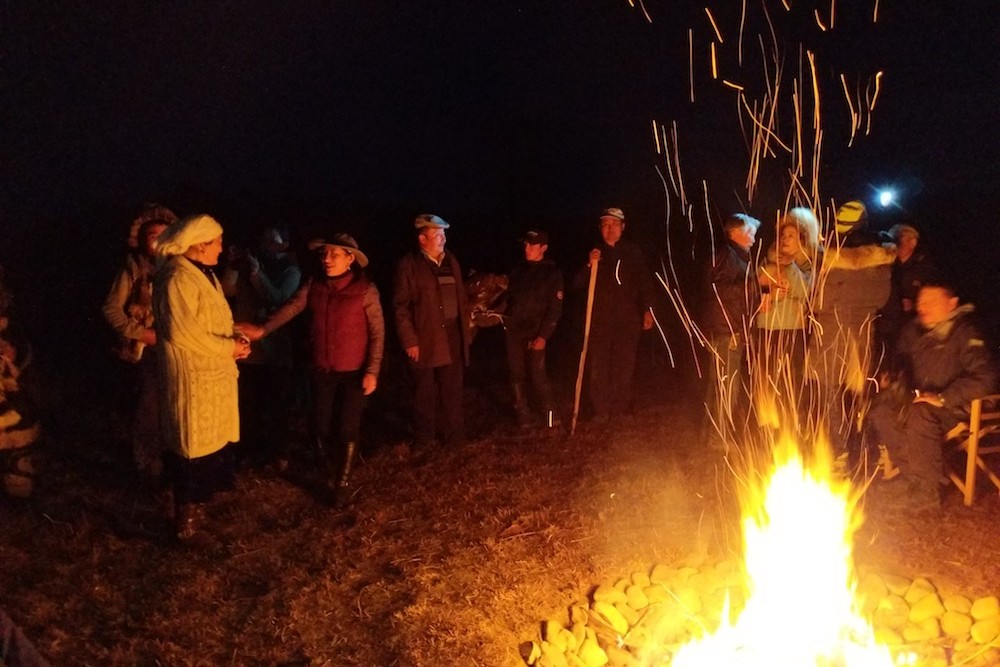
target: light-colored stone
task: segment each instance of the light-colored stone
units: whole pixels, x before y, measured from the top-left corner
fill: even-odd
[[[980,644],[987,644],[1000,637],[1000,616],[993,617],[975,622],[970,629],[970,634],[973,640]]]
[[[903,643],[902,636],[894,630],[888,627],[883,626],[875,628],[874,635],[876,642],[888,646],[897,646]]]
[[[567,653],[566,656],[569,667],[587,667],[586,663],[575,653]]]
[[[584,623],[573,623],[571,630],[576,640],[576,646],[579,647],[587,636],[587,631],[588,629]]]
[[[976,599],[973,603],[970,610],[970,614],[976,621],[984,620],[1000,616],[1000,599],[995,596],[990,596]]]
[[[875,623],[879,626],[890,628],[898,631],[903,629],[908,621],[909,613],[909,608],[905,601],[902,597],[894,594],[890,594],[881,600],[874,613],[874,617]]]
[[[945,611],[941,618],[941,628],[944,633],[950,637],[961,639],[968,636],[973,623],[971,616],[957,611]]]
[[[541,644],[542,656],[541,660],[545,660],[547,659],[551,667],[569,667],[565,655],[565,653],[549,642],[543,641]]]
[[[946,610],[935,592],[918,598],[918,600],[911,604],[910,612],[908,618],[911,623],[920,624],[928,619],[940,617]]]
[[[626,604],[631,608],[637,611],[640,611],[649,605],[649,600],[645,593],[643,588],[634,584],[628,587],[625,592],[626,592],[627,599]]]
[[[651,585],[650,576],[645,572],[634,572],[631,576],[631,583],[643,589]]]
[[[609,646],[606,649],[610,667],[638,667],[640,663],[628,650],[614,646]]]
[[[588,667],[602,667],[608,663],[609,659],[607,653],[601,648],[597,642],[587,639],[580,647],[577,654],[583,663]]]
[[[651,571],[650,576],[651,583],[656,584],[665,584],[671,581],[676,571],[662,564],[656,564]]]
[[[883,579],[875,573],[868,573],[861,577],[857,587],[857,594],[862,601],[862,611],[867,615],[872,614],[877,607],[880,600],[889,594],[889,590]]]
[[[589,615],[589,611],[587,607],[582,605],[577,604],[570,607],[570,622],[572,626],[578,623],[586,624]]]
[[[968,597],[961,595],[951,595],[944,599],[943,604],[946,610],[960,613],[968,615],[971,611],[972,601]]]
[[[613,586],[601,585],[594,591],[593,598],[594,602],[606,602],[611,603],[627,601],[627,597],[624,591]]]
[[[644,588],[644,592],[651,605],[666,602],[673,599],[673,596],[660,584],[653,584]]]
[[[625,618],[630,628],[634,626],[639,622],[641,616],[640,613],[631,607],[626,603],[615,603],[614,608]]]
[[[919,642],[928,641],[940,637],[940,628],[937,619],[932,617],[918,624],[909,624],[903,628],[902,635],[907,642]]]
[[[542,631],[542,638],[551,643],[556,643],[557,639],[564,628],[562,624],[558,620],[552,619],[548,619],[543,622]]]
[[[630,580],[626,578],[623,578],[616,581],[614,585],[615,588],[625,593],[626,588],[631,584]]]
[[[692,615],[696,615],[701,613],[703,607],[699,591],[690,587],[683,587],[674,591],[677,603],[681,609]]]
[[[687,585],[695,588],[704,593],[710,593],[724,586],[724,584],[718,573],[713,569],[706,569],[698,572],[692,575],[687,581]]]
[[[908,604],[913,605],[930,595],[936,593],[934,586],[927,580],[923,578],[917,578],[911,584],[903,597]]]
[[[883,575],[883,580],[891,594],[903,597],[906,593],[910,586],[912,580],[896,575]]]
[[[578,647],[579,643],[574,633],[568,629],[563,628],[559,633],[560,641],[565,645],[567,653],[568,652],[576,651]]]
[[[593,611],[605,621],[607,625],[614,629],[615,632],[622,635],[628,632],[629,628],[629,624],[626,619],[613,604],[601,601],[593,603]]]

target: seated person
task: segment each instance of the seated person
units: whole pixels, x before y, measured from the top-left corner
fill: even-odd
[[[938,279],[922,285],[917,297],[916,307],[917,317],[906,325],[901,332],[887,385],[874,400],[867,419],[868,431],[878,445],[885,448],[893,464],[899,466],[899,474],[884,474],[886,478],[897,477],[884,488],[886,496],[910,509],[934,508],[940,506],[939,483],[942,477],[942,447],[944,435],[967,416],[972,400],[993,393],[996,386],[996,371],[982,335],[972,317],[973,307],[970,303],[961,305],[952,288]],[[884,467],[883,472],[888,473],[892,469]]]

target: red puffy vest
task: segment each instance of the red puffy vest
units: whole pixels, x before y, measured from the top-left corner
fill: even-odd
[[[368,342],[368,328],[364,305],[364,297],[369,285],[365,277],[352,273],[349,278],[313,280],[309,289],[307,305],[312,317],[310,333],[313,366],[321,370],[334,371],[355,371],[361,369],[366,362]]]

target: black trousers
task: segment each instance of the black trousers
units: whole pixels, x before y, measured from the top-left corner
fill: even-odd
[[[313,369],[311,373],[313,396],[313,429],[316,436],[338,448],[349,442],[358,443],[360,439],[362,414],[365,402],[362,384],[364,370],[342,372]]]
[[[641,326],[628,322],[604,323],[600,326],[594,326],[591,331],[587,356],[587,364],[589,368],[589,397],[596,416],[602,416],[624,413],[630,408],[632,396],[632,384],[637,350],[641,332]]]
[[[548,378],[546,368],[546,350],[532,350],[527,347],[529,342],[534,339],[533,333],[513,330],[506,330],[505,340],[510,379],[513,384],[522,384],[529,380],[538,402],[538,407],[543,413],[553,409],[550,384]]]
[[[417,444],[428,445],[433,442],[439,425],[445,444],[459,444],[465,439],[463,410],[462,405],[464,386],[464,372],[460,333],[457,325],[447,327],[451,364],[430,368],[412,368],[415,382],[415,391],[413,404],[414,418],[414,439]]]

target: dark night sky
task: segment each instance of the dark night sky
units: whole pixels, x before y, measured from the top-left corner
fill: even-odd
[[[512,239],[529,224],[552,228],[565,269],[576,264],[594,230],[591,223],[600,208],[620,204],[630,216],[630,233],[648,242],[652,259],[662,238],[664,202],[650,130],[651,120],[678,121],[682,165],[692,198],[701,201],[700,179],[707,179],[714,215],[734,208],[743,195],[746,155],[738,131],[734,93],[709,80],[704,54],[711,32],[701,3],[647,0],[652,25],[625,0],[550,0],[482,2],[243,2],[6,3],[3,13],[3,179],[0,260],[10,266],[15,286],[39,284],[74,302],[78,315],[93,320],[131,214],[143,200],[162,200],[183,214],[207,210],[218,217],[234,240],[265,220],[289,222],[300,231],[339,228],[354,232],[376,262],[388,267],[409,237],[409,221],[415,213],[432,210],[454,223],[450,243],[467,263],[500,269],[516,252]],[[769,1],[788,69],[796,69],[800,41],[817,50],[823,97],[825,142],[821,186],[826,201],[868,196],[873,184],[900,183],[906,208],[883,220],[910,219],[950,258],[962,257],[971,283],[991,275],[999,235],[995,230],[1000,201],[1000,25],[995,0],[880,3],[878,24],[871,24],[872,1],[836,3],[836,29],[821,34],[812,18],[812,2],[792,0],[792,15]],[[879,69],[886,71],[872,133],[847,150],[847,118],[838,72],[868,75]],[[732,57],[740,6],[733,0],[712,9],[727,39],[723,75],[751,80],[761,60],[754,36],[741,72]],[[785,159],[770,166],[750,211],[764,218],[783,205]],[[695,105],[688,101],[687,28],[692,27],[698,47]],[[50,297],[43,287],[21,297],[31,307]]]

